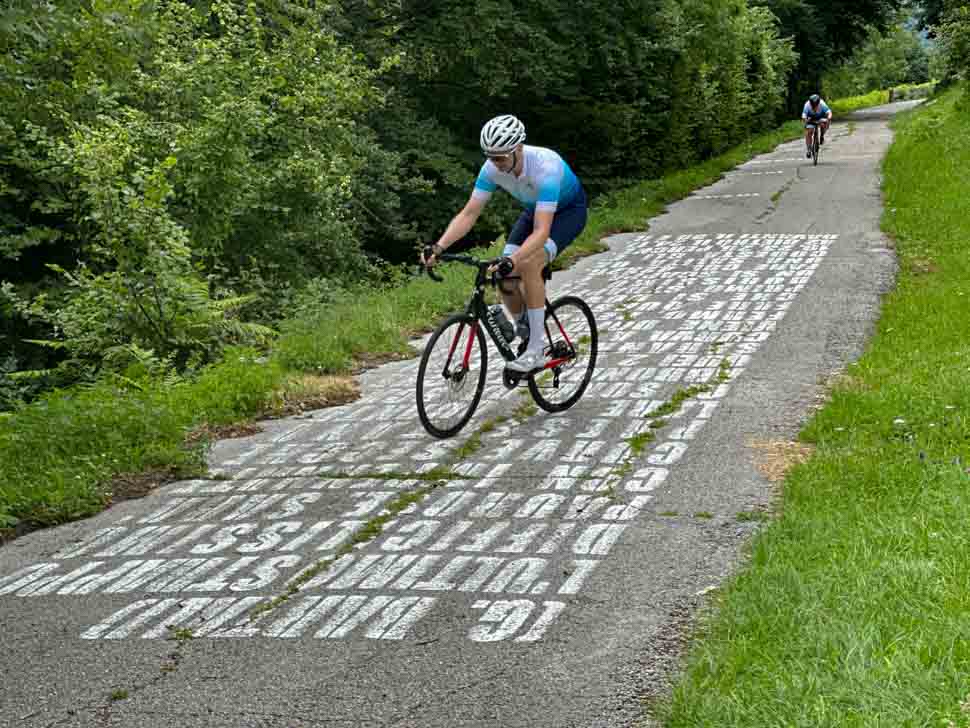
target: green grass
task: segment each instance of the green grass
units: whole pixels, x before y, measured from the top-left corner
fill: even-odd
[[[764,511],[758,510],[754,510],[750,511],[741,511],[736,514],[736,520],[740,522],[764,522],[770,520],[770,515]]]
[[[887,104],[890,100],[890,89],[872,91],[867,94],[837,99],[829,103],[834,115],[844,115],[865,108]],[[893,100],[898,101],[922,98],[931,94],[936,85],[936,81],[923,84],[905,84],[893,88]]]
[[[351,373],[358,358],[386,355],[414,355],[414,351],[408,344],[408,339],[417,333],[431,329],[445,313],[462,309],[472,293],[475,272],[473,268],[457,263],[445,263],[436,269],[445,280],[441,284],[425,276],[415,276],[402,285],[379,290],[364,290],[306,316],[284,322],[281,327],[281,335],[274,348],[275,358],[287,369],[332,374]],[[479,254],[483,257],[496,256],[501,252],[501,243],[497,243]]]
[[[655,430],[666,426],[667,422],[666,417],[676,414],[681,408],[684,402],[702,394],[711,392],[717,385],[722,384],[730,379],[730,362],[723,358],[719,364],[718,372],[706,383],[683,388],[678,388],[670,398],[644,416],[651,419],[650,427]]]
[[[283,375],[273,363],[258,364],[252,351],[232,350],[221,364],[211,367],[195,380],[172,385],[148,380],[139,387],[108,383],[53,392],[0,421],[0,529],[23,522],[48,526],[98,513],[112,500],[106,484],[117,474],[160,470],[181,476],[203,471],[203,443],[186,446],[186,433],[203,422],[214,426],[242,420],[266,408]]]
[[[787,182],[773,194],[770,199],[773,204],[776,205],[784,195],[790,190],[793,185],[795,180],[793,178]]]
[[[630,446],[631,454],[633,458],[639,457],[649,444],[656,440],[656,434],[651,428],[626,439],[626,441]]]
[[[525,391],[522,391],[522,399],[513,411],[511,415],[519,424],[523,424],[527,420],[538,412],[538,408],[531,399],[529,394]]]
[[[932,106],[897,120],[895,141],[884,164],[886,204],[883,226],[896,240],[901,269],[896,290],[886,297],[880,323],[867,351],[801,435],[818,446],[814,457],[788,474],[779,518],[764,525],[752,548],[750,564],[721,592],[716,612],[705,617],[682,679],[668,704],[650,706],[668,728],[708,726],[932,726],[965,728],[970,722],[966,706],[970,690],[970,460],[970,277],[968,193],[970,182],[970,98],[953,89]]]
[[[632,472],[634,463],[657,437],[657,432],[669,424],[667,417],[674,415],[680,410],[684,402],[701,394],[710,392],[716,386],[730,380],[730,362],[726,359],[722,359],[719,365],[718,372],[706,383],[685,388],[678,388],[671,397],[645,416],[650,419],[647,428],[624,440],[630,445],[630,453],[621,465],[613,469],[612,474],[618,477],[624,477]]]
[[[864,108],[883,105],[889,103],[889,90],[877,90],[864,95],[839,99],[828,103],[835,116],[847,114]]]

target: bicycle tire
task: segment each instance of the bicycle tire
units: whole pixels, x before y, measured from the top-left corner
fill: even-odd
[[[818,162],[820,146],[819,141],[819,134],[817,126],[815,132],[813,136],[813,146],[812,150],[813,160],[813,166],[817,166]]]
[[[433,436],[442,439],[454,436],[466,425],[478,406],[484,389],[487,367],[487,347],[482,329],[476,318],[463,314],[455,314],[445,319],[434,333],[425,348],[419,367],[416,386],[416,398],[419,417],[426,431]],[[430,414],[427,400],[429,395],[427,390],[425,378],[434,353],[451,349],[454,341],[455,348],[452,354],[458,354],[459,358],[464,350],[470,330],[474,330],[474,335],[478,345],[479,367],[473,395],[466,408],[458,408],[458,419],[449,423],[442,423]],[[467,386],[466,373],[457,384],[442,376],[445,381],[445,385],[452,393]],[[444,336],[450,329],[457,325],[464,328],[454,329],[458,340]],[[442,375],[449,365],[450,355],[446,355]],[[432,378],[436,376],[434,368],[431,373]],[[443,347],[436,349],[440,341]]]
[[[595,319],[589,306],[577,296],[564,296],[551,303],[546,312],[546,336],[552,335],[552,340],[547,341],[546,354],[556,347],[557,343],[565,344],[566,340],[562,338],[554,319],[553,314],[560,320],[569,319],[563,326],[573,346],[584,347],[587,354],[585,368],[574,373],[576,380],[576,390],[562,401],[555,401],[546,393],[555,388],[546,387],[543,380],[548,377],[555,379],[557,373],[552,370],[547,370],[529,377],[527,382],[530,393],[537,405],[546,411],[552,413],[565,411],[574,405],[584,394],[595,370],[598,348],[598,334]],[[560,368],[559,376],[565,371],[572,371],[576,365],[571,363]],[[564,313],[569,306],[577,310],[567,317]],[[585,321],[586,330],[582,331],[578,323],[580,318]]]

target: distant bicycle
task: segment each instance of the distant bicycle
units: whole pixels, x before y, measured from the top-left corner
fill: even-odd
[[[483,330],[487,331],[495,346],[506,361],[515,360],[527,346],[521,337],[516,352],[511,344],[515,339],[514,329],[504,331],[494,309],[486,305],[485,290],[487,284],[496,285],[499,275],[487,271],[504,259],[486,260],[459,254],[442,254],[439,260],[459,262],[477,268],[474,290],[465,312],[451,315],[442,322],[431,337],[423,353],[418,372],[416,391],[418,413],[423,426],[433,437],[444,438],[454,436],[467,424],[478,406],[484,389],[487,367],[487,350]],[[592,377],[597,357],[598,335],[594,316],[588,305],[578,296],[568,295],[551,302],[546,298],[544,331],[537,334],[545,337],[543,350],[545,361],[542,367],[525,374],[503,370],[503,382],[508,389],[514,389],[524,378],[535,402],[547,412],[559,412],[569,409],[582,397]],[[425,269],[434,280],[444,280],[430,269]],[[548,267],[542,272],[547,281],[552,277]]]
[[[813,162],[813,166],[817,166],[821,147],[821,142],[820,138],[821,134],[820,124],[818,123],[809,122],[813,127],[813,131],[811,151]]]
[[[825,129],[832,122],[832,111],[819,94],[812,94],[803,106],[802,119],[805,124],[805,138],[807,150],[807,156],[813,159],[813,164],[817,166],[820,149],[824,142]]]

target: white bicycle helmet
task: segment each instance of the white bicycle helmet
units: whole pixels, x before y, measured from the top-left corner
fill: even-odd
[[[493,118],[483,126],[480,136],[480,144],[484,154],[506,154],[512,151],[526,139],[525,125],[513,115],[502,115]]]

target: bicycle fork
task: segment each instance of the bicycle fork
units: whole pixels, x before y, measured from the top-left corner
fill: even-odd
[[[462,322],[459,326],[452,343],[441,375],[446,379],[450,380],[453,376],[449,369],[454,355],[457,349],[463,333],[466,327],[466,323]],[[476,335],[477,321],[468,327],[469,334],[467,343],[464,351],[461,369],[463,373],[468,371],[470,367],[470,356]]]

